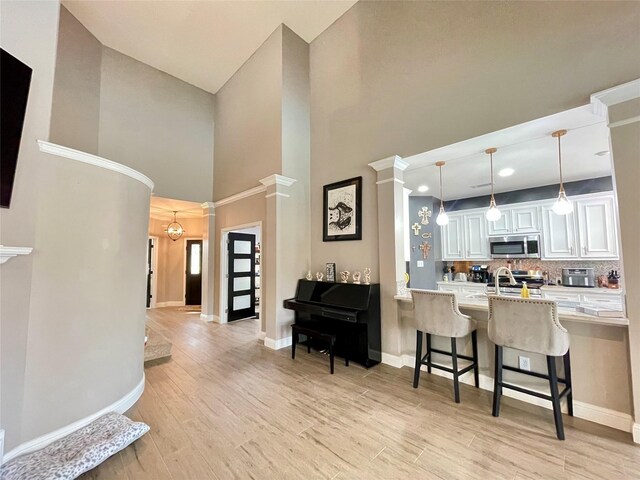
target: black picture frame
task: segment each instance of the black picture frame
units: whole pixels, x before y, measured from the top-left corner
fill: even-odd
[[[326,281],[333,282],[337,281],[336,280],[336,264],[334,263],[326,263]]]
[[[360,176],[323,186],[323,242],[339,241],[362,240],[362,177]]]

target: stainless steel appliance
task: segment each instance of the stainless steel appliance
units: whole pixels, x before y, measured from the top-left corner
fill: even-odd
[[[469,274],[471,282],[482,283],[488,283],[490,280],[490,274],[487,265],[472,265],[469,270]]]
[[[562,268],[562,286],[588,287],[595,287],[595,277],[593,268]]]
[[[541,258],[540,237],[539,233],[538,234],[522,235],[496,236],[489,237],[490,253],[492,258],[510,259],[521,258]]]
[[[513,270],[512,273],[516,281],[516,285],[511,285],[508,278],[504,277],[500,277],[500,295],[511,296],[520,296],[523,284],[526,282],[529,292],[530,298],[542,298],[541,288],[543,284],[543,272],[538,270]],[[488,294],[495,294],[495,283],[492,282],[488,284],[487,291]]]

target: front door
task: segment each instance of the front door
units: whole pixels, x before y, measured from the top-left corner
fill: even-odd
[[[227,321],[232,321],[240,319],[255,317],[255,235],[230,232],[228,236],[228,314]]]
[[[201,305],[202,273],[202,240],[186,240],[186,269],[185,292],[185,305]]]

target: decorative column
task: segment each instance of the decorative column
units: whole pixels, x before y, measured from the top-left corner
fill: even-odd
[[[266,187],[266,225],[263,229],[262,281],[260,287],[266,289],[261,293],[265,301],[263,312],[265,316],[265,346],[276,350],[291,345],[291,335],[290,326],[294,320],[294,312],[283,309],[283,301],[295,294],[295,284],[301,276],[300,271],[308,265],[308,259],[304,258],[304,254],[308,249],[306,245],[298,245],[295,232],[300,227],[299,223],[300,219],[287,214],[296,198],[291,198],[293,192],[291,188],[296,180],[285,176],[274,174],[259,181]]]
[[[634,412],[633,438],[635,443],[640,443],[640,295],[635,294],[640,285],[640,250],[637,245],[640,234],[640,218],[638,214],[638,206],[640,202],[640,190],[638,186],[640,182],[640,79],[591,95],[591,101],[595,112],[606,118],[610,129],[610,141],[615,191],[617,196],[621,246],[621,256],[626,302],[626,312],[629,319],[629,351]]]
[[[203,211],[202,272],[201,319],[207,322],[215,321],[220,322],[220,319],[214,313],[214,287],[215,289],[214,274],[215,242],[215,223],[214,202],[206,202],[201,204]]]
[[[404,282],[405,267],[404,262],[403,245],[404,239],[403,216],[404,189],[403,172],[409,165],[398,156],[392,156],[369,164],[377,173],[378,206],[379,264],[379,273],[381,292],[382,350],[382,362],[397,367],[402,367],[401,333],[396,303],[394,297],[397,293],[397,282]]]

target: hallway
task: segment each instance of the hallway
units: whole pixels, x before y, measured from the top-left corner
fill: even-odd
[[[411,388],[412,369],[380,365],[368,371],[357,365],[346,367],[337,360],[335,376],[328,373],[328,359],[316,353],[308,355],[303,347],[293,362],[288,348],[275,352],[264,347],[258,339],[259,321],[253,319],[225,325],[201,323],[198,314],[171,308],[148,310],[148,324],[173,342],[172,360],[146,367],[146,387],[142,398],[127,414],[150,425],[152,431],[81,479],[215,479],[246,478],[267,479],[332,478],[393,479],[397,478],[444,479],[640,478],[640,450],[631,443],[630,435],[566,416],[567,442],[556,442],[550,411],[505,398],[502,417],[491,418],[489,393],[463,384],[460,405],[453,404],[449,379],[424,374],[418,390]]]

